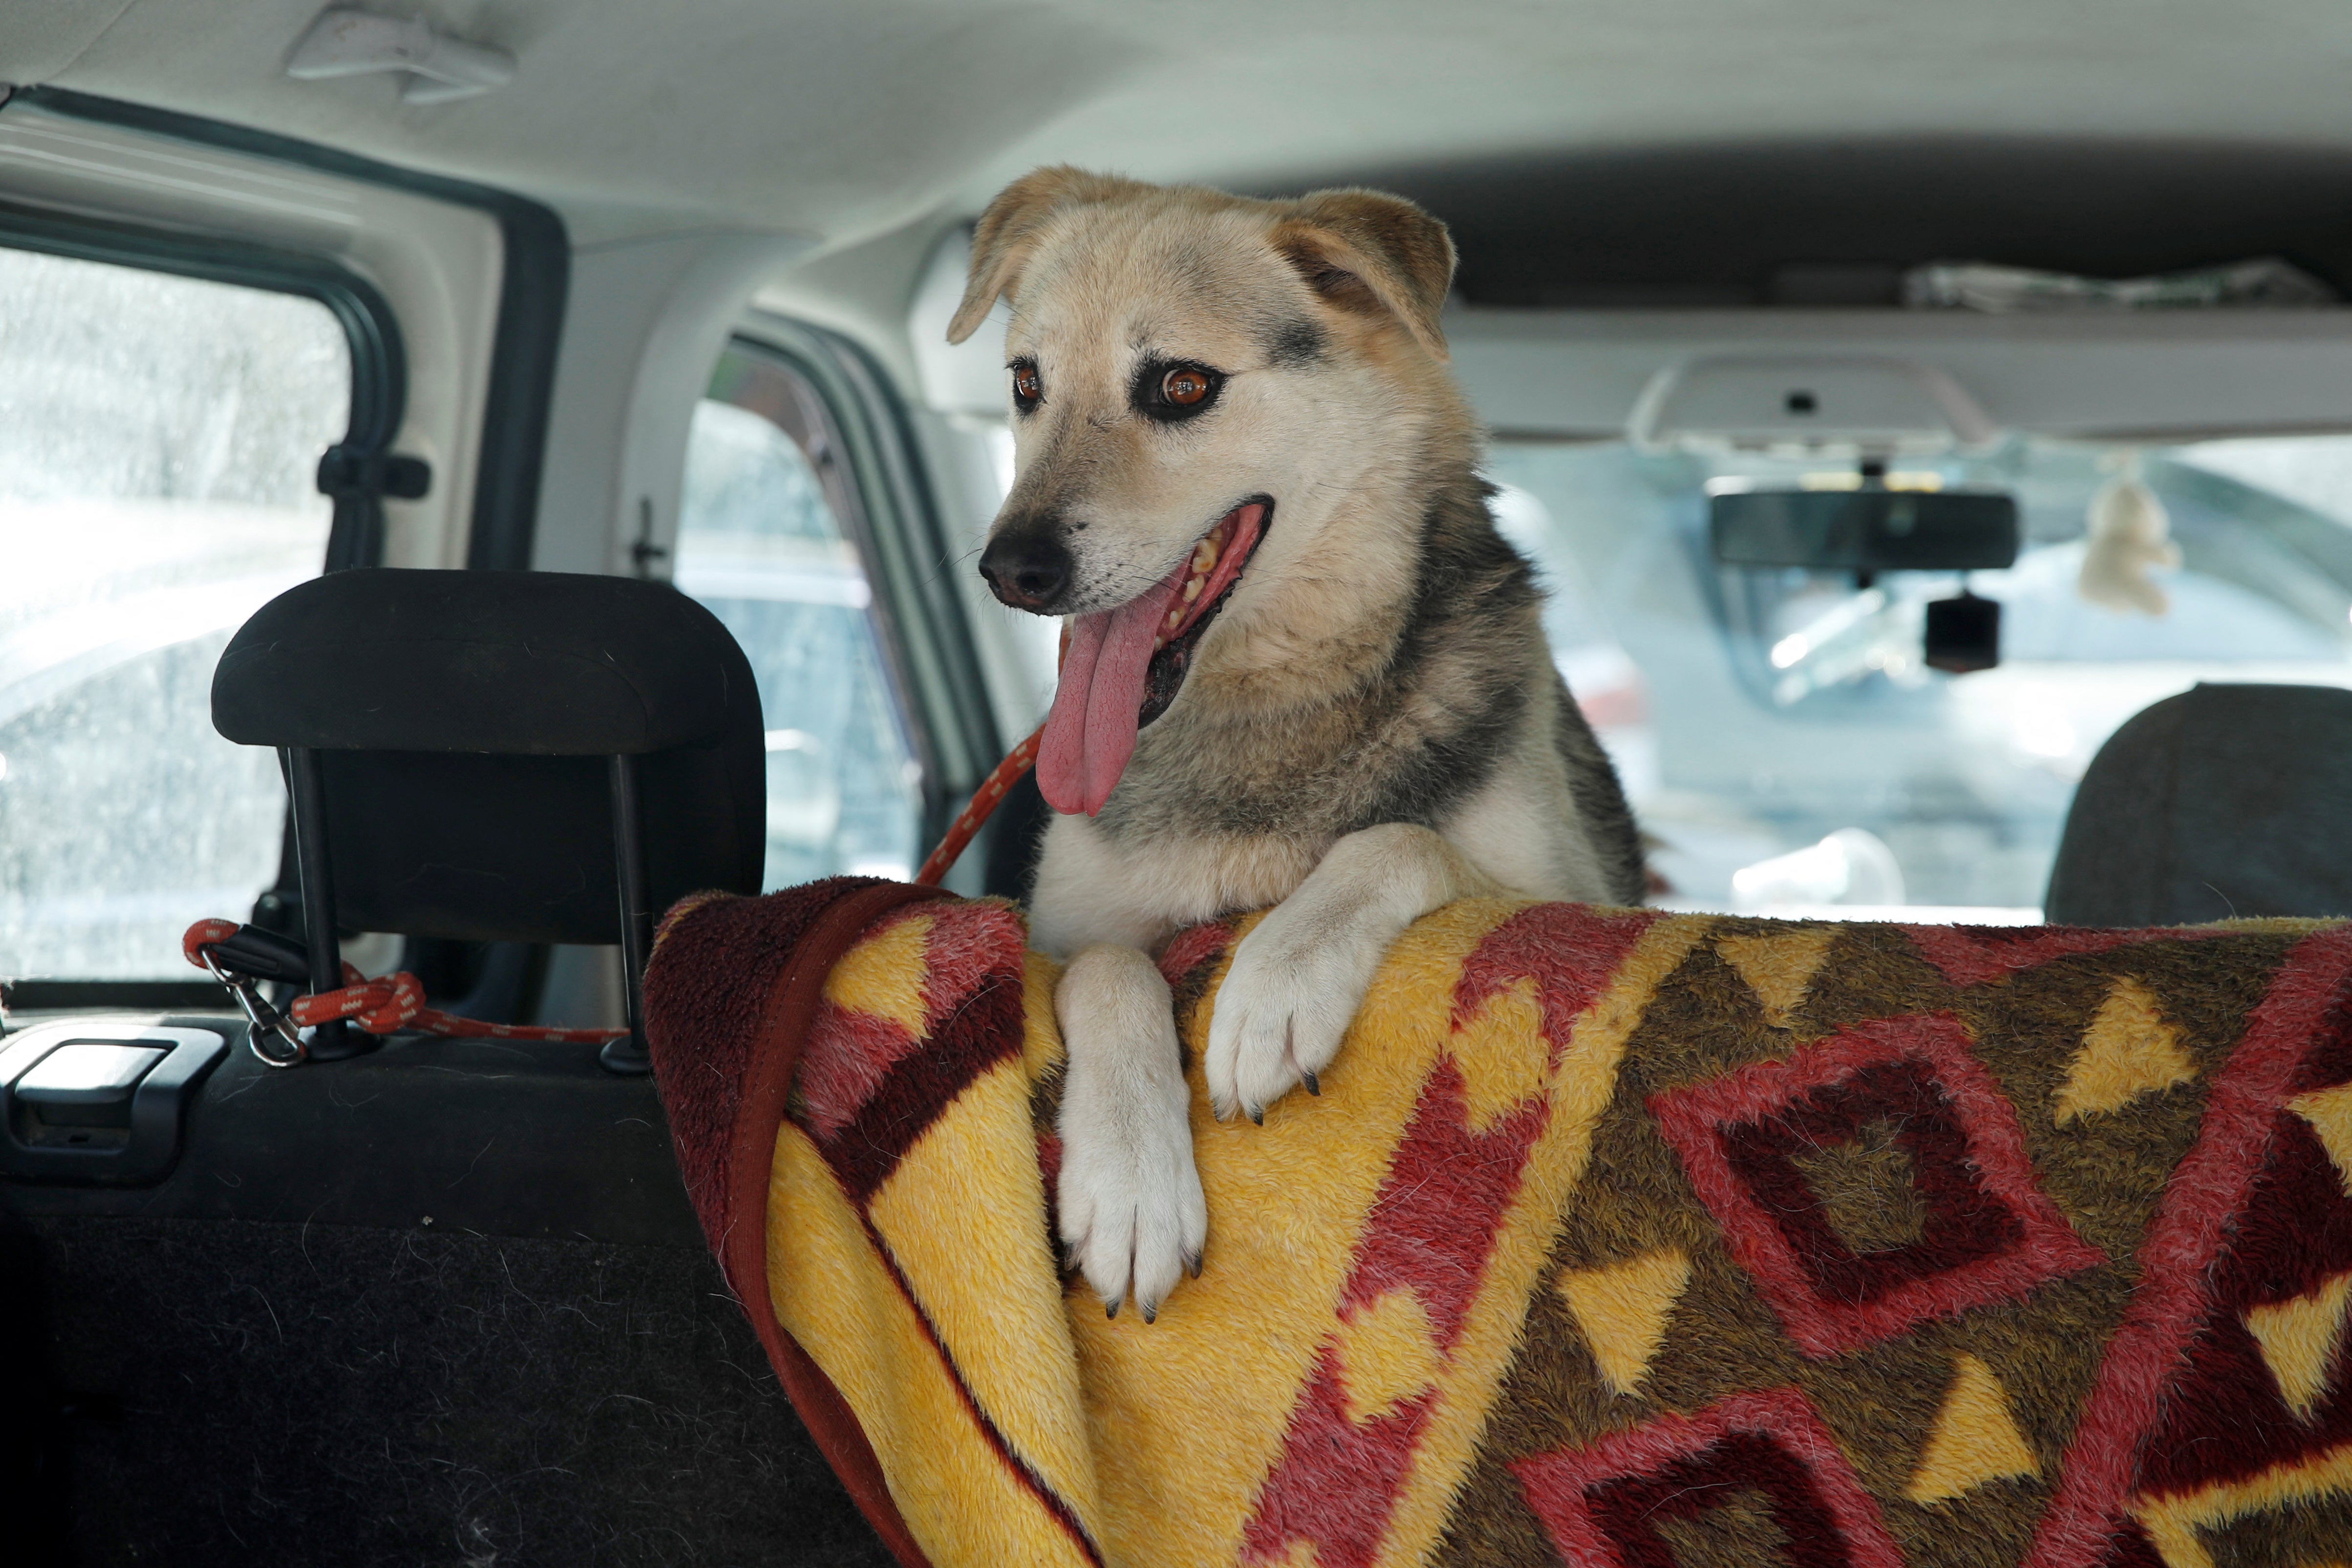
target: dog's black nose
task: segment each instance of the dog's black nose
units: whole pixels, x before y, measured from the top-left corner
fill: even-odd
[[[982,554],[979,569],[999,600],[1011,607],[1041,612],[1062,594],[1069,580],[1074,561],[1066,549],[1047,533],[1009,533],[992,542]]]

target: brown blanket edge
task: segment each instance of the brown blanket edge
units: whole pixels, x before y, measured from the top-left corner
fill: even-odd
[[[832,1381],[782,1327],[769,1304],[766,1209],[777,1131],[783,1119],[800,1053],[832,967],[877,918],[908,902],[946,896],[941,889],[845,878],[795,890],[797,908],[758,910],[771,900],[689,900],[667,919],[646,979],[646,1028],[660,1091],[679,1147],[680,1165],[712,1249],[801,1419],[865,1518],[904,1568],[931,1568],[895,1506],[872,1445]],[[782,962],[751,1018],[739,1014],[726,1021],[736,1033],[732,1063],[709,1059],[710,1014],[679,996],[678,965],[709,975],[709,948],[732,946],[713,925],[736,926],[748,918],[785,937]]]

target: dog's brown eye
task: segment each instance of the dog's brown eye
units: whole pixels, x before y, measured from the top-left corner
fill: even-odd
[[[1190,406],[1199,404],[1211,391],[1211,384],[1206,374],[1198,370],[1180,367],[1169,371],[1163,378],[1160,390],[1162,398],[1168,403],[1181,406]]]
[[[1197,363],[1171,363],[1166,361],[1148,359],[1137,365],[1129,394],[1131,406],[1141,416],[1163,424],[1175,424],[1204,415],[1216,405],[1224,377],[1221,372]]]
[[[1041,382],[1035,365],[1024,364],[1014,365],[1012,370],[1013,393],[1016,399],[1024,404],[1033,403],[1039,399],[1042,390]]]

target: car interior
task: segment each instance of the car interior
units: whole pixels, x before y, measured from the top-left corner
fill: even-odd
[[[1495,518],[1541,577],[1554,659],[1622,777],[1665,909],[1941,924],[2142,926],[2352,910],[2352,140],[2341,109],[2342,22],[2313,4],[2191,11],[1995,4],[1947,12],[1682,0],[1661,5],[694,0],[193,5],[182,0],[14,0],[0,28],[0,1555],[22,1563],[887,1563],[784,1397],[690,1210],[645,1055],[638,987],[658,917],[698,889],[759,894],[838,874],[906,880],[1052,696],[1056,626],[999,605],[973,566],[1012,477],[1003,324],[949,344],[977,215],[1010,179],[1052,163],[1270,196],[1354,184],[1407,195],[1449,225],[1460,260],[1443,322],[1453,367],[1486,428]],[[422,1005],[483,1027],[454,1037],[289,1025],[282,1010],[352,968],[418,977]],[[1047,808],[1023,783],[946,878],[956,893],[1021,899]],[[228,988],[183,944],[208,919],[252,932]]]

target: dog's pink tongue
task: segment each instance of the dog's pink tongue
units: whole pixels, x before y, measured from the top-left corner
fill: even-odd
[[[1058,813],[1097,815],[1114,789],[1136,746],[1147,674],[1160,624],[1188,570],[1181,564],[1167,581],[1116,609],[1076,617],[1038,754],[1037,775],[1044,799]]]

